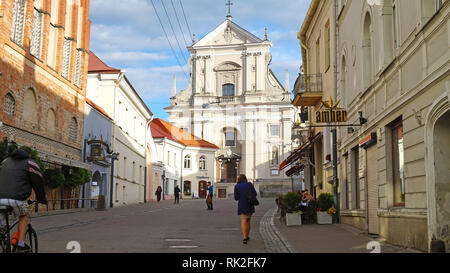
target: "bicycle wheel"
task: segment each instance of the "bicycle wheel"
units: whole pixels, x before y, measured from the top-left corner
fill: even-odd
[[[32,254],[33,253],[38,253],[38,240],[36,231],[33,229],[31,225],[28,225],[28,227],[25,238],[25,242],[30,246]]]

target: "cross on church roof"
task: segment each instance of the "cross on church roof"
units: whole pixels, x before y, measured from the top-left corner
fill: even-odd
[[[231,14],[231,5],[232,5],[234,4],[230,1],[232,0],[228,0],[228,3],[225,4],[228,6],[228,13],[227,17],[232,17]]]

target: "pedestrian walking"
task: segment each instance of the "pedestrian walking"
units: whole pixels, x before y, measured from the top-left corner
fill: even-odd
[[[238,181],[234,188],[234,192],[235,200],[238,201],[238,214],[241,220],[241,229],[243,237],[243,243],[246,244],[250,240],[249,236],[251,225],[251,217],[255,211],[255,207],[258,203],[256,199],[257,194],[253,184],[248,182],[245,175],[241,174],[238,179]]]
[[[161,200],[162,189],[161,186],[158,186],[158,187],[155,193],[157,197],[157,201],[160,202]]]
[[[213,210],[213,195],[214,191],[213,189],[213,185],[211,185],[211,182],[208,182],[207,185],[208,185],[207,190],[208,194],[207,195],[207,203],[206,201],[208,208],[208,210]]]
[[[178,185],[176,185],[174,191],[175,199],[174,204],[179,204],[180,194],[181,191]]]

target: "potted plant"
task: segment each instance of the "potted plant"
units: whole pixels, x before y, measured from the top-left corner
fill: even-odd
[[[300,209],[299,205],[301,201],[301,197],[298,193],[291,192],[283,196],[283,201],[287,207],[286,216],[286,225],[289,226],[299,226],[302,224],[301,219],[301,215],[302,213]]]
[[[323,193],[319,195],[318,200],[317,222],[319,224],[332,224],[332,217],[333,215],[336,211],[333,206],[334,202],[334,196],[331,194],[327,193]]]

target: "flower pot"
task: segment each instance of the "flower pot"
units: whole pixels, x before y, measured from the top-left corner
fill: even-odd
[[[317,212],[317,223],[320,224],[332,224],[332,215],[330,215],[326,212]]]
[[[301,214],[297,213],[286,213],[286,225],[289,226],[298,226],[302,225],[301,216]]]

